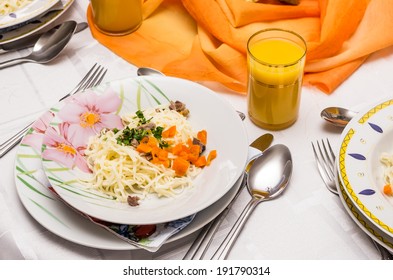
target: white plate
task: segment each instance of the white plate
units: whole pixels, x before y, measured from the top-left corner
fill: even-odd
[[[16,26],[20,24],[35,18],[52,8],[53,6],[59,2],[59,0],[33,0],[32,2],[21,8],[11,13],[6,15],[0,16],[0,29]]]
[[[83,217],[60,201],[52,192],[48,190],[49,183],[42,168],[41,159],[41,147],[43,134],[47,126],[45,122],[41,121],[42,117],[32,126],[37,128],[37,130],[31,130],[24,138],[21,145],[18,147],[15,165],[15,180],[17,192],[21,201],[26,209],[34,219],[44,227],[55,234],[71,242],[93,248],[113,250],[133,250],[138,248],[122,240],[113,234]],[[189,225],[178,233],[168,239],[167,243],[180,239],[200,229],[216,217],[228,205],[235,195],[240,185],[241,179],[239,179],[227,194],[217,202],[197,214]],[[51,120],[51,115],[47,111],[46,123]]]
[[[341,143],[339,151],[339,157],[337,162],[340,179],[346,192],[349,196],[353,204],[358,210],[365,217],[375,226],[388,235],[393,237],[393,197],[389,197],[383,194],[382,190],[384,185],[383,177],[383,167],[380,161],[380,156],[382,152],[386,152],[393,153],[393,100],[390,99],[379,102],[373,106],[361,111],[356,117],[351,120],[342,133],[341,138]]]
[[[368,221],[369,220],[363,216],[354,205],[348,195],[345,191],[342,182],[338,180],[338,187],[339,185],[338,191],[341,201],[343,204],[345,209],[349,215],[360,228],[371,238],[382,246],[388,250],[393,253],[393,238],[383,232],[377,227]]]
[[[44,28],[53,22],[57,19],[69,9],[74,1],[75,0],[61,0],[59,4],[63,7],[59,9],[52,12],[49,12],[41,17],[35,19],[27,23],[16,29],[12,29],[7,31],[0,31],[0,44],[3,44],[15,41],[19,39],[24,38],[37,32]]]
[[[242,174],[246,164],[248,148],[247,137],[243,124],[236,111],[223,99],[212,91],[196,83],[181,79],[169,77],[136,77],[110,82],[92,90],[92,92],[79,94],[69,100],[74,104],[88,104],[83,108],[94,107],[107,112],[101,114],[99,118],[120,118],[119,115],[134,113],[140,109],[154,107],[160,104],[169,104],[170,100],[174,101],[179,100],[185,103],[190,112],[188,119],[195,132],[205,129],[208,134],[207,152],[217,150],[218,155],[211,165],[204,168],[201,173],[193,181],[193,187],[185,188],[183,192],[173,197],[162,197],[152,194],[140,201],[140,206],[132,207],[125,202],[120,202],[98,191],[89,189],[77,179],[87,178],[91,175],[79,165],[74,167],[61,163],[61,155],[46,157],[43,161],[43,166],[51,184],[55,190],[68,204],[82,212],[101,220],[122,224],[154,224],[163,223],[179,219],[196,213],[211,205],[227,193]],[[56,153],[60,142],[72,145],[76,151],[87,145],[89,137],[77,138],[88,131],[80,125],[79,118],[80,111],[76,110],[75,121],[64,103],[60,103],[51,110],[56,114],[44,137],[47,143],[55,141],[55,146],[43,145],[43,154]],[[59,113],[64,107],[67,112],[69,121],[62,120]],[[59,140],[54,138],[62,138],[61,127],[66,127],[71,122],[69,132],[64,131],[65,138]],[[110,99],[110,100],[99,105],[98,98]],[[109,108],[108,104],[113,103],[116,98],[120,102]],[[52,130],[56,130],[56,136],[50,135]],[[73,158],[78,160],[78,153],[75,153]],[[78,132],[71,132],[75,126]]]

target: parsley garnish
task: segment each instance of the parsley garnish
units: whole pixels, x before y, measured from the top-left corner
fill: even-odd
[[[141,129],[127,127],[123,129],[121,135],[117,137],[117,144],[130,145],[134,139],[140,142],[143,138],[147,136],[152,135],[158,140],[160,149],[161,148],[170,146],[167,142],[162,140],[162,133],[165,128],[158,126],[152,129],[147,129],[139,128]],[[151,119],[147,120],[141,110],[136,111],[136,115],[139,119],[138,125],[144,125],[150,122]],[[119,132],[119,130],[115,128],[113,131],[115,133]]]

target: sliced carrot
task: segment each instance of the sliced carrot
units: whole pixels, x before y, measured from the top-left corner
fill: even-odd
[[[158,140],[154,137],[148,137],[148,141],[147,144],[153,147],[158,146]]]
[[[206,166],[207,162],[206,158],[205,156],[201,156],[195,161],[194,165],[197,167],[202,167]]]
[[[163,160],[163,161],[168,159],[168,152],[162,149],[161,148],[158,154],[158,158],[161,160]]]
[[[207,132],[206,130],[202,130],[198,132],[197,135],[197,139],[202,142],[202,143],[206,145],[207,143]]]
[[[149,140],[149,137],[147,136],[145,137],[144,137],[140,140],[140,144],[141,143],[147,144]]]
[[[137,147],[136,150],[141,153],[150,153],[152,151],[152,147],[146,143],[141,142]]]
[[[182,144],[180,143],[176,145],[172,148],[172,153],[175,155],[179,155],[182,150]]]
[[[180,157],[178,157],[174,159],[172,164],[172,168],[177,176],[184,176],[186,173],[190,165],[190,163],[186,160]]]
[[[162,137],[167,138],[171,138],[175,136],[177,131],[176,128],[176,126],[172,126],[166,130],[162,132]]]
[[[385,195],[392,196],[393,194],[393,190],[391,185],[389,184],[385,185],[383,188],[383,192]]]
[[[168,151],[162,149],[157,146],[156,146],[154,147],[153,147],[151,152],[152,158],[151,162],[158,165],[161,164],[165,166],[166,167],[170,167],[170,161],[168,157]]]
[[[199,145],[192,145],[189,150],[188,157],[187,159],[192,163],[193,163],[198,160],[200,153],[200,149],[201,149]]]
[[[217,151],[215,150],[211,150],[213,151],[210,151],[207,158],[207,162],[206,165],[208,166],[210,165],[212,160],[214,160],[217,156]]]

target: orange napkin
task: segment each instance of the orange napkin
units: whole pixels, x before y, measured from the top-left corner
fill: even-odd
[[[89,6],[87,13],[88,21],[93,35],[97,40],[115,53],[136,66],[144,66],[156,68],[166,74],[196,81],[216,81],[239,93],[245,93],[247,80],[246,45],[248,38],[258,30],[275,27],[293,30],[302,36],[307,42],[308,48],[304,82],[317,87],[327,93],[331,93],[364,62],[368,55],[376,51],[393,45],[393,36],[389,35],[393,27],[393,6],[390,1],[374,0],[301,0],[299,6],[286,5],[277,0],[261,0],[256,3],[240,0],[143,0],[144,22],[136,32],[125,36],[113,37],[102,34],[92,25],[92,14]]]

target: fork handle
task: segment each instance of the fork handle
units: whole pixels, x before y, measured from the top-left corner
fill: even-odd
[[[237,238],[251,214],[255,208],[262,200],[256,198],[254,196],[246,206],[241,214],[233,226],[228,234],[210,260],[224,260],[227,256],[232,248]]]
[[[0,158],[1,158],[9,151],[19,143],[22,139],[26,133],[30,128],[32,126],[33,122],[32,122],[17,133],[12,137],[5,142],[1,144],[0,151]]]
[[[243,177],[241,183],[237,192],[230,202],[226,207],[216,218],[203,228],[183,258],[183,260],[202,260],[210,245],[213,239],[213,238],[225,217],[226,217],[242,191],[245,187],[246,183],[247,174],[248,173],[244,172]]]
[[[213,239],[213,238],[225,217],[231,208],[227,208],[222,212],[212,221],[202,229],[196,240],[195,240],[186,254],[183,258],[183,260],[202,260]]]

